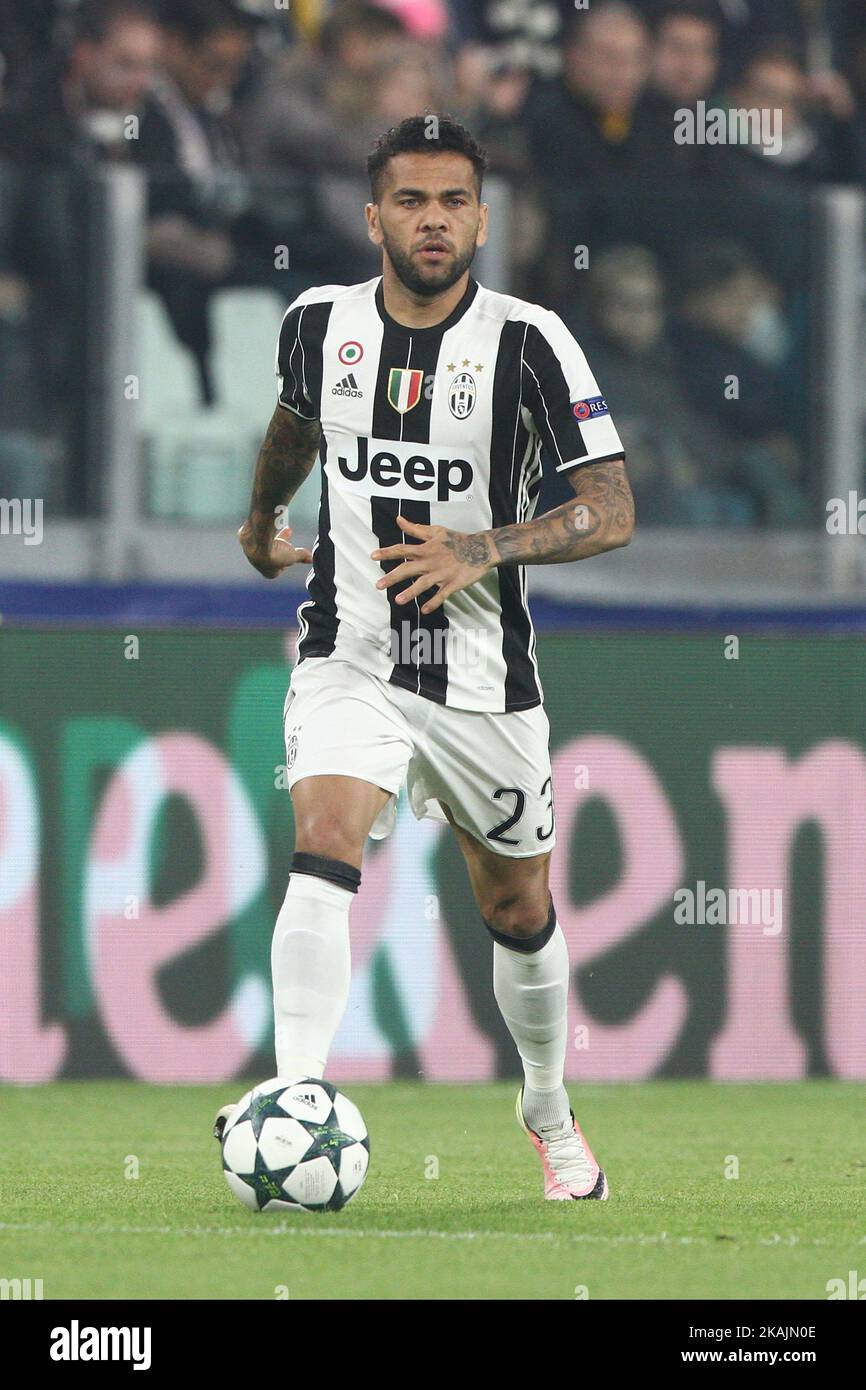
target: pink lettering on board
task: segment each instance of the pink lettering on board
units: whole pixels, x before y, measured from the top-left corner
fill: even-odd
[[[578,994],[575,971],[643,927],[669,901],[683,877],[683,853],[675,817],[657,775],[643,757],[619,739],[594,734],[571,741],[559,749],[553,761],[557,838],[552,858],[550,886],[559,921],[568,943],[572,967],[572,992],[566,1074],[569,1079],[634,1080],[650,1077],[661,1065],[678,1038],[688,1012],[688,994],[676,976],[664,975],[638,1014],[626,1023],[611,1026],[591,1017]],[[568,868],[572,827],[583,803],[596,796],[606,801],[617,822],[624,864],[622,878],[611,890],[585,907],[577,907],[570,901]],[[573,1046],[575,1026],[586,1027],[586,1046]],[[576,778],[575,768],[586,769],[586,777]]]
[[[211,1083],[235,1076],[252,1051],[249,1030],[244,1024],[240,986],[218,1016],[194,1026],[177,1021],[168,1011],[159,988],[158,971],[221,929],[232,914],[242,909],[259,889],[264,871],[264,850],[257,822],[238,778],[217,749],[193,733],[171,733],[141,743],[119,768],[107,787],[95,817],[86,886],[86,915],[92,975],[107,1035],[133,1075],[152,1082]],[[150,899],[150,852],[156,818],[166,796],[182,795],[195,812],[202,841],[204,865],[201,878],[193,888],[165,906],[155,906]]]
[[[806,1075],[807,1049],[791,1018],[790,958],[791,855],[795,834],[804,823],[815,822],[821,833],[825,879],[823,900],[825,1048],[830,1062],[837,1074],[854,1077],[866,1076],[866,953],[863,948],[866,901],[863,867],[866,850],[866,763],[858,746],[829,740],[794,761],[781,749],[748,747],[723,749],[714,758],[713,781],[728,814],[728,881],[738,887],[779,887],[782,891],[781,931],[746,924],[728,927],[728,1005],[724,1027],[710,1051],[710,1075],[720,1079],[798,1079]],[[822,930],[816,920],[811,929]]]
[[[0,736],[0,961],[0,1079],[25,1085],[49,1081],[57,1077],[63,1065],[67,1048],[65,1029],[59,1024],[44,1025],[41,1016],[40,938],[38,875],[40,836],[40,817],[37,793],[25,755],[15,743]]]

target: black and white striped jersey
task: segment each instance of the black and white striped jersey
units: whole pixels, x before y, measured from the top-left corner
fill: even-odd
[[[298,608],[298,657],[345,655],[392,683],[439,703],[471,710],[506,712],[536,707],[542,698],[523,566],[500,566],[429,614],[420,614],[420,603],[395,604],[401,585],[379,591],[375,582],[399,561],[374,562],[371,551],[407,541],[395,517],[472,533],[531,519],[537,502],[543,447],[557,470],[623,456],[624,449],[581,348],[555,313],[510,296],[487,290],[470,277],[465,295],[445,321],[423,329],[400,326],[385,310],[381,277],[356,285],[315,287],[301,294],[285,313],[277,350],[280,405],[321,423],[321,502],[306,601]]]

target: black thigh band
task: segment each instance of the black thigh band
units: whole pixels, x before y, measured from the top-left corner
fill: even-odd
[[[546,924],[539,932],[532,936],[520,938],[497,931],[486,920],[482,919],[494,941],[502,946],[514,951],[527,954],[536,953],[544,947],[553,935],[557,924],[556,912],[551,895],[549,916]]]
[[[361,872],[346,862],[309,853],[294,852],[290,867],[290,874],[298,874],[314,876],[332,883],[353,893],[357,893],[361,880]]]

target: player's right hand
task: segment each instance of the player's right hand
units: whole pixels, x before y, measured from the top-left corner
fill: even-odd
[[[284,570],[297,563],[312,563],[312,553],[307,549],[293,546],[290,542],[292,527],[284,527],[274,534],[267,548],[262,548],[257,540],[251,523],[247,519],[239,529],[238,538],[245,555],[254,568],[266,578],[271,579],[277,578]]]

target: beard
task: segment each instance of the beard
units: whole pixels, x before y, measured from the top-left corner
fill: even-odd
[[[420,297],[432,298],[448,290],[462,277],[474,259],[477,248],[475,244],[461,254],[457,255],[449,266],[431,266],[425,276],[412,258],[395,245],[382,228],[384,247],[398,279],[405,288]]]

